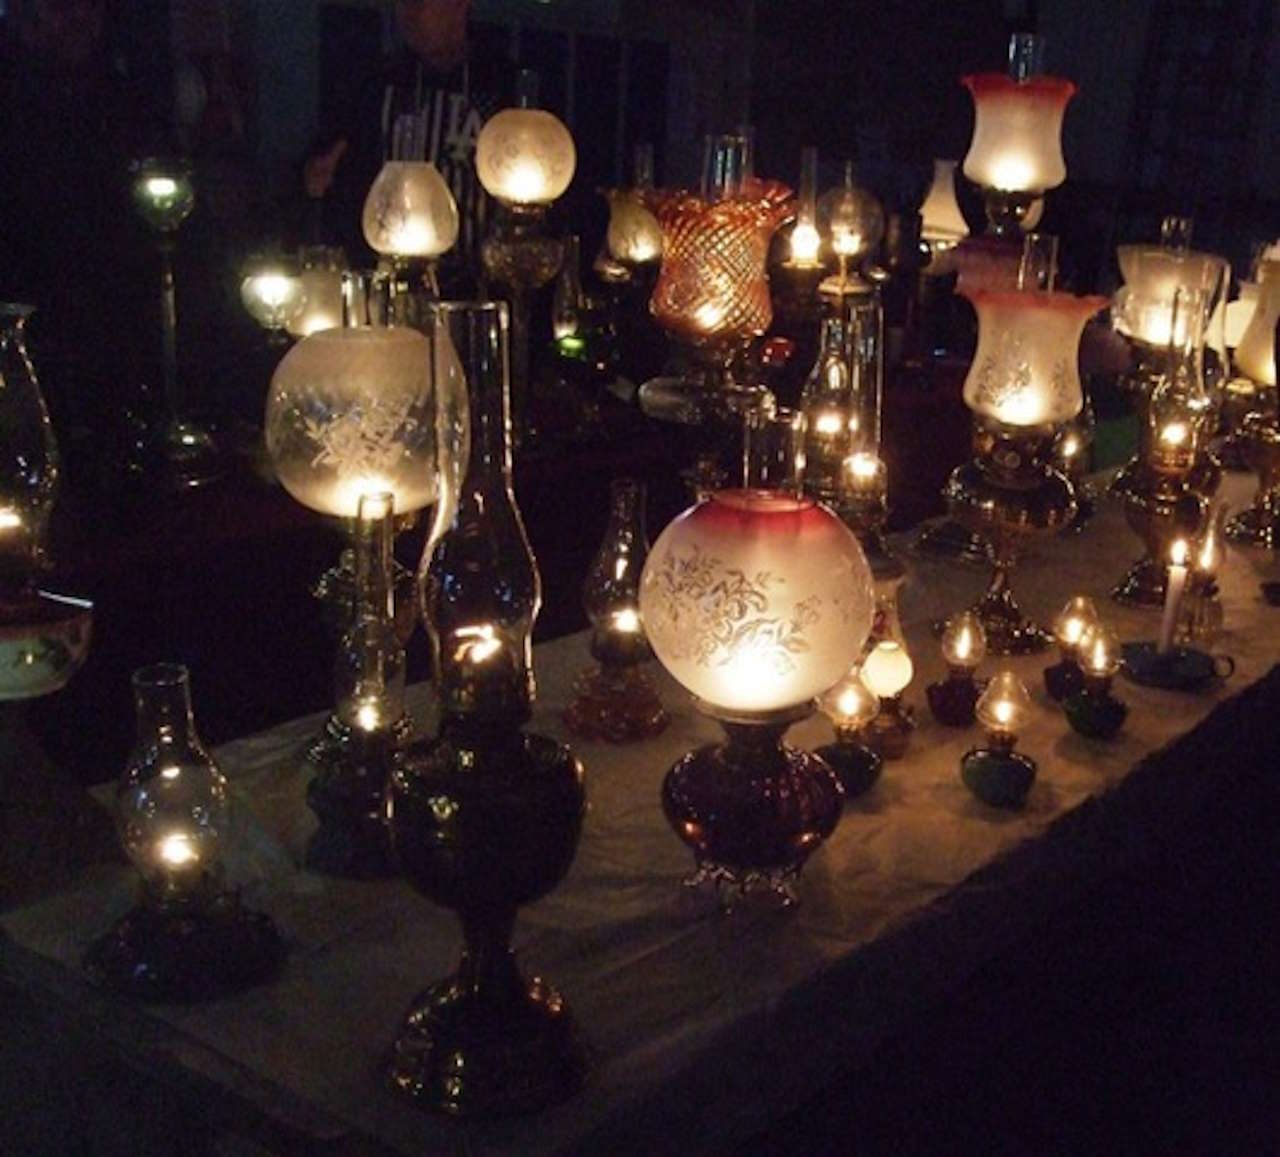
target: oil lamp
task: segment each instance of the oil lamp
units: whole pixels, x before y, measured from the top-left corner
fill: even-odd
[[[1060,144],[1066,105],[1077,90],[1070,80],[1037,74],[1043,43],[1039,37],[1016,34],[1011,38],[1009,74],[985,73],[960,78],[974,100],[975,121],[972,139],[962,167],[966,176],[983,189],[988,223],[995,238],[1016,237],[1024,227],[1028,211],[1037,199],[1066,180],[1066,168]]]
[[[822,239],[818,226],[816,185],[818,156],[816,146],[805,146],[801,152],[801,168],[797,196],[796,218],[789,235],[787,265],[797,269],[814,270],[822,268],[820,254]]]
[[[306,292],[295,262],[276,255],[255,255],[246,262],[244,275],[240,287],[241,300],[246,309],[258,324],[268,331],[273,344],[282,345],[287,343],[287,331],[306,306]]]
[[[1016,808],[1021,806],[1035,778],[1036,763],[1028,757],[1014,750],[1019,732],[1025,728],[1031,709],[1031,700],[1025,685],[1012,670],[1006,668],[993,677],[976,704],[977,719],[986,732],[986,746],[968,751],[961,760],[961,776],[965,784],[980,800],[994,807]]]
[[[1055,701],[1060,701],[1081,687],[1082,681],[1080,661],[1080,644],[1085,632],[1100,619],[1095,605],[1089,597],[1077,595],[1072,597],[1063,607],[1053,621],[1051,629],[1059,650],[1059,662],[1044,668],[1044,680],[1047,693]]]
[[[643,570],[639,605],[654,653],[672,676],[695,696],[700,709],[723,724],[727,740],[686,753],[668,772],[662,790],[663,809],[676,834],[692,849],[697,867],[689,883],[715,882],[722,892],[763,886],[791,902],[793,881],[810,854],[833,832],[841,812],[841,787],[833,770],[817,756],[785,746],[780,740],[789,726],[812,711],[815,699],[845,675],[859,655],[871,623],[873,595],[870,572],[855,538],[832,512],[810,499],[776,491],[734,490],[717,492],[676,518],[660,535]]]
[[[428,308],[425,364],[432,374],[457,371],[466,383],[471,411],[471,443],[466,472],[446,525],[430,538],[419,575],[420,604],[429,640],[441,717],[437,734],[414,742],[395,763],[387,789],[387,817],[395,856],[408,880],[428,898],[457,912],[465,941],[459,968],[415,997],[391,1051],[388,1073],[393,1089],[431,1110],[457,1117],[484,1117],[536,1111],[571,1095],[581,1084],[587,1064],[568,1004],[552,984],[523,976],[509,944],[519,907],[549,893],[568,871],[576,850],[585,809],[582,766],[566,746],[525,730],[535,690],[531,638],[541,598],[539,575],[512,488],[506,305],[498,303],[437,303]],[[438,395],[450,387],[438,379],[431,384]]]
[[[228,830],[229,806],[227,781],[197,736],[192,714],[188,671],[180,665],[160,664],[135,670],[132,681],[138,726],[137,740],[116,791],[115,816],[122,845],[141,877],[141,902],[89,948],[84,965],[91,980],[141,1000],[184,1002],[215,998],[270,978],[283,958],[283,945],[269,917],[243,907],[237,893],[224,887],[220,853]]]
[[[875,198],[855,182],[854,162],[846,160],[843,183],[823,195],[817,206],[818,221],[839,264],[838,273],[823,281],[819,288],[820,293],[838,298],[847,293],[865,292],[868,284],[859,273],[859,264],[874,252],[883,237],[885,225],[883,209]]]
[[[546,232],[546,217],[551,205],[566,192],[576,170],[576,150],[570,131],[553,113],[536,107],[537,76],[523,69],[517,81],[517,107],[502,110],[486,121],[477,138],[475,156],[477,179],[498,205],[492,229],[481,245],[482,263],[487,274],[510,291],[514,422],[517,440],[532,433],[527,409],[531,394],[529,335],[530,293],[549,283],[561,267],[564,254],[563,242]]]
[[[983,622],[989,650],[997,655],[1037,652],[1049,644],[1049,635],[1022,612],[1009,586],[1009,575],[1023,540],[1055,533],[1072,523],[1077,510],[1070,480],[1054,465],[1052,450],[1060,427],[1080,413],[1084,402],[1077,364],[1080,337],[1087,319],[1105,304],[1105,299],[1048,291],[999,291],[974,289],[966,293],[978,313],[979,341],[964,387],[964,400],[974,414],[974,459],[953,471],[944,491],[953,519],[988,542],[994,577],[974,609]]]
[[[574,685],[575,697],[565,713],[565,723],[575,734],[622,743],[657,735],[670,721],[657,691],[641,666],[652,657],[639,609],[639,581],[649,549],[645,525],[645,487],[635,478],[619,478],[610,485],[610,516],[602,543],[591,564],[583,589],[583,606],[591,626],[591,653],[597,665],[581,674]]]
[[[886,638],[876,643],[862,661],[861,679],[880,702],[878,712],[864,730],[867,744],[884,758],[891,760],[901,758],[905,753],[915,724],[913,708],[903,703],[903,695],[914,675],[914,665],[904,645],[896,639]]]
[[[643,202],[643,192],[652,190],[654,183],[654,165],[653,146],[647,142],[636,145],[633,157],[633,179],[630,188],[605,190],[604,194],[609,203],[610,213],[605,239],[607,254],[629,275],[640,268],[652,265],[661,258],[663,242],[661,229],[657,220]]]
[[[346,259],[342,248],[320,245],[302,246],[298,255],[299,270],[298,279],[305,299],[302,309],[286,323],[286,330],[293,337],[304,337],[323,329],[334,328],[343,324],[343,302],[342,285]]]
[[[1111,683],[1121,665],[1121,648],[1114,632],[1100,622],[1094,622],[1084,632],[1080,640],[1079,652],[1082,677],[1080,687],[1064,698],[1063,706],[1070,725],[1076,731],[1091,738],[1110,739],[1121,729],[1128,713],[1126,705],[1110,693]]]
[[[855,667],[819,699],[819,708],[831,721],[836,733],[836,742],[818,748],[815,753],[831,766],[843,787],[847,799],[868,791],[878,778],[883,764],[882,757],[865,742],[864,730],[879,712],[879,701],[862,680],[859,670]]]
[[[927,701],[934,717],[946,726],[964,728],[974,723],[976,704],[982,689],[974,675],[986,654],[985,632],[980,619],[972,611],[965,611],[948,620],[941,638],[941,651],[949,669],[946,680],[929,684],[926,688]]]

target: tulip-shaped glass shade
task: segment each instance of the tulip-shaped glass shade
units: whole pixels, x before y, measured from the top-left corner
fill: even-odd
[[[509,108],[494,115],[482,127],[476,141],[475,161],[478,179],[489,194],[507,206],[547,206],[560,197],[569,186],[576,168],[576,152],[572,136],[564,124],[550,112],[533,108]]]
[[[1038,194],[1062,184],[1067,174],[1061,146],[1061,134],[1066,105],[1076,90],[1069,80],[1047,76],[1034,76],[1020,82],[1004,74],[988,73],[964,77],[961,81],[974,98],[975,122],[971,143],[963,163],[964,174],[979,186],[1004,192]]]
[[[1227,347],[1233,350],[1238,347],[1248,327],[1260,298],[1260,285],[1256,282],[1240,282],[1238,297],[1227,304],[1224,321],[1224,340]]]
[[[270,384],[264,425],[267,448],[283,487],[304,506],[330,516],[353,518],[361,495],[385,491],[393,495],[396,512],[409,513],[435,502],[437,494],[437,413],[429,362],[432,352],[426,339],[414,330],[396,326],[325,329],[302,340],[280,361]]]
[[[910,683],[914,675],[914,665],[908,652],[902,644],[892,639],[884,639],[875,646],[863,661],[861,671],[862,680],[880,700],[892,699],[902,694]]]
[[[1076,416],[1084,404],[1078,369],[1078,347],[1086,321],[1107,303],[1104,297],[1052,292],[1017,292],[975,289],[965,292],[978,314],[979,334],[977,347],[963,390],[964,401],[975,414],[1010,426],[1031,427],[1062,423]]]
[[[131,190],[135,206],[139,214],[150,227],[161,233],[174,232],[191,213],[195,203],[195,192],[190,165],[184,160],[172,158],[147,158],[136,162],[131,167]]]
[[[647,264],[660,258],[662,254],[662,231],[657,219],[641,200],[636,189],[606,190],[610,208],[610,215],[606,233],[606,245],[610,255],[617,261],[633,265]]]
[[[247,262],[240,289],[242,304],[258,324],[269,330],[280,330],[290,325],[303,309],[306,303],[305,291],[295,261],[278,257],[262,256],[252,258]]]
[[[1092,600],[1084,596],[1074,596],[1065,605],[1052,622],[1052,631],[1064,656],[1076,656],[1083,636],[1087,630],[1099,621],[1097,609]]]
[[[1012,670],[1006,668],[998,673],[990,682],[976,704],[977,719],[993,738],[1014,739],[1025,727],[1030,715],[1032,705],[1029,693],[1024,683]]]
[[[459,217],[455,199],[434,163],[418,160],[388,160],[383,165],[367,194],[362,213],[363,234],[371,249],[382,255],[397,258],[436,258],[448,250],[457,242]]]
[[[981,663],[986,653],[986,636],[980,618],[971,611],[966,611],[948,620],[941,639],[941,649],[945,660],[950,667],[972,671]]]
[[[1277,323],[1280,319],[1280,259],[1268,259],[1260,262],[1258,271],[1259,299],[1235,353],[1235,370],[1258,384],[1275,386],[1277,382],[1277,355],[1275,337]]]
[[[853,162],[846,162],[843,184],[824,193],[818,203],[817,212],[819,226],[827,236],[832,250],[838,257],[857,261],[873,251],[883,237],[885,225],[883,210],[874,196],[855,183]]]
[[[819,707],[839,732],[852,732],[860,730],[871,722],[878,713],[880,705],[879,697],[867,686],[858,669],[853,669],[819,699]]]
[[[718,715],[772,713],[798,708],[835,684],[854,664],[870,629],[874,599],[870,571],[857,540],[832,512],[812,500],[770,491],[720,491],[676,518],[660,535],[645,566],[640,587],[640,611],[654,652],[673,677]]]
[[[1115,327],[1123,334],[1148,345],[1163,348],[1175,337],[1172,329],[1174,297],[1179,290],[1202,293],[1205,306],[1211,311],[1206,336],[1209,345],[1221,354],[1225,349],[1225,312],[1217,307],[1230,281],[1230,268],[1225,260],[1213,254],[1143,245],[1122,245],[1117,247],[1117,258],[1124,284],[1115,296]]]
[[[1118,672],[1121,660],[1121,649],[1118,638],[1112,630],[1100,622],[1095,622],[1087,628],[1080,639],[1079,648],[1080,663],[1085,674],[1100,679],[1110,678]]]
[[[288,333],[295,337],[304,337],[324,329],[334,328],[343,324],[343,297],[342,288],[345,256],[340,248],[324,246],[310,246],[302,248],[299,257],[302,267],[298,277],[303,289],[305,301],[300,312],[285,325]]]
[[[956,244],[969,235],[969,228],[962,214],[956,197],[955,180],[956,161],[935,159],[933,180],[920,210],[922,222],[920,237],[936,248],[945,248]]]
[[[192,717],[187,669],[179,665],[161,664],[136,670],[132,678],[138,726],[137,742],[116,792],[115,816],[123,847],[147,885],[166,896],[192,892],[203,879],[217,874],[220,842],[228,821],[228,793],[226,780],[199,740]]]

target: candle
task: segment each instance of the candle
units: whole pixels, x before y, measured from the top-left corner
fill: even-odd
[[[1189,549],[1185,540],[1179,539],[1173,543],[1170,553],[1171,561],[1168,572],[1166,594],[1157,649],[1158,654],[1166,654],[1170,649],[1179,608],[1187,580],[1188,570],[1186,565]]]

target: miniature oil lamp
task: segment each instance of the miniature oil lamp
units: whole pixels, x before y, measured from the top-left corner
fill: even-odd
[[[1086,630],[1099,620],[1098,612],[1092,600],[1084,596],[1074,596],[1064,606],[1052,623],[1053,634],[1059,648],[1060,661],[1043,669],[1046,692],[1055,701],[1060,701],[1083,685],[1079,658],[1079,644]]]
[[[1127,706],[1110,693],[1111,682],[1121,666],[1121,649],[1114,632],[1100,622],[1095,622],[1086,629],[1080,641],[1079,651],[1082,676],[1082,686],[1064,699],[1064,709],[1071,727],[1076,731],[1091,738],[1110,739],[1121,729],[1127,715]]]
[[[855,668],[819,699],[819,708],[830,720],[836,732],[836,742],[819,748],[816,753],[834,769],[848,798],[869,790],[879,776],[883,762],[882,757],[865,742],[864,730],[878,714],[880,701],[863,680],[859,670]]]
[[[974,722],[976,705],[981,689],[973,674],[986,655],[986,637],[981,621],[972,611],[966,611],[948,620],[941,639],[941,649],[948,666],[948,679],[927,685],[926,694],[931,712],[939,722],[952,727],[967,727]]]
[[[969,751],[961,761],[961,775],[964,783],[982,801],[996,807],[1013,808],[1021,806],[1035,777],[1036,765],[1030,758],[1014,750],[1019,732],[1025,728],[1031,709],[1031,700],[1025,685],[1012,670],[1005,668],[992,679],[976,706],[977,719],[987,732],[987,746]]]
[[[915,723],[913,709],[904,703],[902,697],[914,674],[914,666],[908,652],[898,640],[888,638],[879,641],[863,661],[861,674],[863,682],[879,700],[879,710],[866,729],[867,743],[885,759],[897,759],[904,755]]]

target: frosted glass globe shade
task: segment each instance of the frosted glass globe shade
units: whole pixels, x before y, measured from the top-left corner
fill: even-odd
[[[458,210],[452,194],[435,165],[430,162],[390,160],[384,163],[368,192],[363,206],[362,227],[366,241],[374,251],[385,256],[409,258],[434,258],[449,250],[456,243],[459,227]]]
[[[545,110],[528,108],[510,108],[497,113],[484,124],[477,138],[475,155],[476,171],[482,185],[489,194],[505,204],[534,206],[550,204],[562,195],[569,186],[576,168],[576,152],[572,136],[561,120]]]

